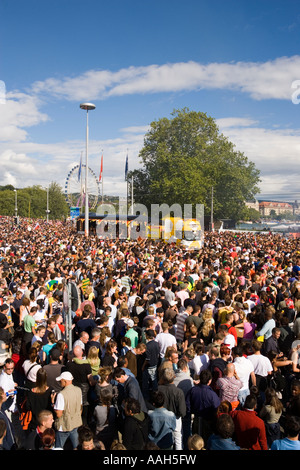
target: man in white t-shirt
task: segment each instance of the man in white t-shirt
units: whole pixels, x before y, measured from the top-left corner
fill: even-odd
[[[251,362],[254,368],[254,372],[256,376],[256,385],[266,389],[267,383],[267,379],[268,375],[272,374],[273,370],[273,367],[269,358],[261,354],[261,350],[263,343],[254,339],[251,344],[252,346],[252,350],[255,352],[247,357]]]
[[[246,398],[250,391],[250,386],[249,382],[251,377],[251,384],[256,386],[256,377],[254,372],[254,368],[252,362],[248,358],[244,356],[243,348],[239,345],[232,349],[232,355],[237,375],[242,382],[243,385],[239,392],[238,396],[241,406],[243,406]]]
[[[234,346],[235,348],[236,342],[235,338],[228,330],[228,326],[227,324],[223,324],[219,326],[218,332],[225,336],[224,337],[223,344],[224,344],[230,348],[231,351]]]
[[[165,352],[168,347],[173,347],[177,349],[177,344],[175,336],[169,333],[168,327],[168,323],[163,321],[162,326],[162,332],[157,335],[155,339],[156,342],[158,342],[160,350],[159,352],[160,354],[161,359],[165,356]]]
[[[14,363],[12,359],[8,358],[5,362],[2,372],[0,375],[0,387],[7,393],[11,394],[9,399],[6,403],[6,410],[10,412],[10,413],[14,413],[18,410],[16,400],[16,395],[14,395],[15,390],[18,385],[14,380],[13,374],[14,370]]]
[[[234,346],[235,348],[235,338],[232,334],[228,333],[227,333],[224,339],[223,344],[224,344],[230,348],[231,351]]]

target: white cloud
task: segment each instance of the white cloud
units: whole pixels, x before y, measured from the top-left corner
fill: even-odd
[[[268,129],[257,127],[226,126],[226,119],[224,119],[225,127],[220,126],[220,131],[227,136],[229,140],[235,144],[237,150],[242,151],[255,165],[261,172],[261,182],[260,187],[262,196],[274,198],[276,195],[284,199],[289,199],[300,198],[300,191],[298,171],[300,150],[300,131],[293,129]],[[229,118],[229,122],[234,122],[235,118]],[[236,123],[240,122],[240,118],[238,118]],[[219,123],[223,120],[218,120]]]
[[[203,89],[215,89],[234,90],[249,94],[254,100],[269,99],[278,99],[291,100],[293,91],[291,87],[293,82],[299,78],[300,56],[282,57],[264,62],[242,62],[201,64],[193,61],[178,63],[135,67],[133,66],[114,72],[107,70],[90,70],[79,76],[60,79],[50,78],[44,81],[35,82],[32,87],[32,91],[37,94],[46,93],[58,97],[63,97],[68,100],[103,99],[113,96],[119,96],[135,94],[187,91]]]
[[[10,92],[6,94],[6,99],[4,104],[1,104],[0,123],[0,142],[11,141],[18,142],[25,141],[28,135],[25,129],[29,127],[37,125],[48,120],[48,116],[39,110],[41,103],[40,99],[36,96],[18,92]]]
[[[236,128],[243,127],[249,127],[253,125],[257,124],[257,121],[249,118],[229,117],[225,118],[216,119],[216,123],[220,128],[224,129],[233,128],[238,127]]]
[[[23,142],[10,142],[7,149],[7,142],[0,144],[0,158],[1,164],[0,185],[12,184],[18,188],[35,185],[47,186],[51,181],[55,181],[64,188],[67,175],[72,168],[79,164],[81,153],[83,157],[83,163],[85,163],[85,142],[78,140],[60,142],[49,144],[38,143],[29,141]],[[89,140],[89,166],[98,177],[100,169],[100,164],[102,152],[104,163],[104,192],[111,195],[126,194],[126,184],[124,179],[125,161],[127,151],[129,158],[129,170],[139,167],[138,153],[143,143],[144,134],[138,133],[132,128],[130,133],[128,129],[122,130],[120,136],[115,139],[99,140]]]
[[[51,181],[56,181],[63,186],[67,175],[71,168],[79,162],[81,152],[85,150],[85,142],[79,139],[50,143],[38,143],[29,139],[28,129],[46,122],[51,118],[41,111],[48,93],[52,96],[68,100],[104,99],[110,96],[119,96],[124,94],[161,92],[205,89],[230,89],[248,93],[253,99],[266,99],[270,98],[291,99],[291,83],[299,77],[300,55],[289,58],[285,57],[263,63],[246,62],[201,64],[194,62],[136,67],[129,67],[116,72],[91,70],[77,77],[65,78],[61,80],[49,78],[43,82],[35,82],[30,92],[24,93],[15,91],[6,94],[5,104],[1,104],[0,123],[0,157],[1,165],[0,184],[12,184],[18,187],[40,184],[45,186]],[[297,190],[298,185],[296,169],[298,165],[300,150],[300,133],[294,129],[268,129],[261,127],[259,122],[247,115],[243,117],[225,117],[216,120],[221,132],[254,163],[261,172],[263,181],[261,193],[284,194]],[[104,155],[104,190],[106,194],[124,194],[126,190],[124,179],[125,156],[128,150],[129,158],[129,169],[137,168],[140,164],[138,155],[143,143],[144,135],[150,127],[146,125],[131,125],[116,131],[116,139],[89,140],[89,164],[97,174],[99,170],[102,151]]]
[[[143,134],[143,135],[148,132],[149,128],[149,126],[131,126],[129,127],[128,127],[120,129],[120,130],[122,133],[135,134]]]

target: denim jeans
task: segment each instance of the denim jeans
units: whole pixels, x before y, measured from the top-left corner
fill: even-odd
[[[238,399],[240,403],[241,406],[243,406],[245,402],[246,397],[248,396],[250,392],[249,389],[243,389],[245,390],[240,390],[238,394]]]
[[[78,434],[77,429],[79,428],[75,428],[71,431],[65,431],[67,432],[60,431],[56,431],[56,433],[55,446],[59,448],[63,448],[69,436],[74,450],[78,445]]]

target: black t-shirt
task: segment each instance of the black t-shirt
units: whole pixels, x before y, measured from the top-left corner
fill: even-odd
[[[82,385],[87,384],[88,384],[88,375],[92,374],[91,365],[87,363],[78,364],[72,361],[69,361],[66,365],[65,370],[70,372],[73,376],[74,380],[73,381],[73,385],[81,387]]]
[[[114,367],[115,362],[115,358],[111,355],[107,353],[106,353],[103,358],[102,361],[102,366],[105,367]]]
[[[145,356],[147,361],[147,367],[151,367],[156,366],[158,365],[159,357],[159,347],[158,343],[154,340],[152,340],[147,342],[146,348],[146,352]]]

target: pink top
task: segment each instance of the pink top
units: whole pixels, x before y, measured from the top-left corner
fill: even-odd
[[[253,339],[255,331],[255,330],[257,327],[258,326],[254,323],[244,322],[244,332],[243,339]]]

